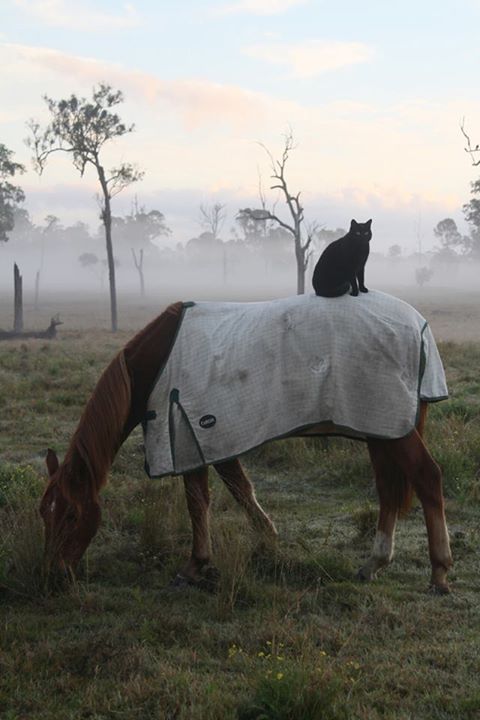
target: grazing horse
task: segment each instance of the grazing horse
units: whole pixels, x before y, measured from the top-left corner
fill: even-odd
[[[173,304],[142,330],[121,350],[104,371],[87,404],[61,464],[53,450],[48,450],[46,461],[49,478],[39,509],[45,525],[46,551],[60,570],[74,569],[97,531],[101,517],[99,494],[117,451],[130,433],[146,416],[148,400],[160,369],[165,365],[175,341],[184,306],[180,301]],[[392,560],[395,528],[398,516],[409,508],[413,492],[417,494],[423,508],[427,530],[431,569],[431,589],[440,593],[448,592],[447,572],[452,562],[445,519],[441,472],[422,440],[427,404],[421,401],[416,430],[396,440],[367,438],[368,450],[374,471],[380,506],[377,529],[371,555],[358,573],[360,579],[369,581]],[[193,536],[191,555],[176,581],[192,584],[201,583],[210,571],[209,502],[208,467],[201,467],[185,473],[183,477]],[[276,537],[275,527],[256,499],[253,486],[236,457],[213,464],[229,491],[245,511],[254,528],[267,536]],[[307,434],[322,434],[329,429],[321,426],[307,430]]]

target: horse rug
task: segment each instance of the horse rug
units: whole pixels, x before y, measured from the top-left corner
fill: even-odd
[[[313,295],[250,303],[209,302],[186,303],[172,350],[154,385],[144,424],[146,470],[151,477],[180,473],[234,457],[268,441],[292,434],[313,434],[320,431],[361,439],[374,438],[394,439],[405,436],[414,429],[418,416],[420,399],[431,402],[446,398],[448,393],[442,364],[432,333],[425,319],[407,303],[378,290],[355,297],[324,298]]]

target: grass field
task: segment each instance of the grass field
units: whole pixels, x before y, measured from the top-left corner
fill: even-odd
[[[480,718],[480,523],[480,342],[444,342],[440,344],[452,398],[431,408],[427,440],[443,470],[454,563],[451,595],[443,597],[428,595],[429,563],[423,516],[418,504],[399,526],[395,562],[377,581],[367,586],[354,581],[355,572],[369,552],[375,523],[376,499],[365,445],[345,440],[291,440],[272,444],[250,454],[245,460],[261,501],[281,533],[276,549],[261,547],[213,470],[211,475],[214,560],[221,574],[217,593],[211,595],[193,588],[178,592],[167,585],[189,552],[190,534],[181,479],[148,480],[143,474],[142,435],[135,431],[119,452],[103,495],[103,524],[82,565],[78,580],[64,593],[49,592],[41,572],[42,528],[36,509],[45,479],[43,460],[48,445],[63,453],[83,407],[103,367],[141,324],[138,312],[117,335],[89,328],[85,317],[60,329],[58,340],[1,343],[0,350],[0,716],[1,720],[107,718],[284,720],[469,719]]]

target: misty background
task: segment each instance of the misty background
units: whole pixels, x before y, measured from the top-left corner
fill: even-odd
[[[197,208],[197,232],[182,242],[161,209],[144,207],[135,198],[127,215],[113,217],[112,228],[118,294],[150,298],[170,296],[173,300],[193,298],[198,294],[216,297],[254,299],[295,293],[295,256],[291,234],[272,221],[245,225],[233,208],[217,203],[202,203]],[[40,224],[33,222],[28,212],[28,200],[15,210],[15,224],[8,241],[0,244],[0,290],[6,294],[13,285],[13,262],[18,264],[23,276],[24,293],[28,296],[34,294],[36,278],[39,273],[39,301],[45,291],[109,293],[103,224],[92,227],[80,219],[67,226],[55,215],[47,215]],[[383,252],[378,249],[378,230],[373,216],[373,235],[366,273],[367,286],[388,291],[400,287],[420,288],[424,287],[478,290],[480,273],[480,243],[471,243],[477,228],[472,227],[470,235],[463,236],[452,219],[443,219],[432,229],[433,247],[422,249],[426,242],[420,224],[410,239],[416,250],[397,243],[388,244],[388,238],[382,237]],[[306,291],[311,292],[311,276],[315,262],[328,243],[344,235],[349,226],[349,218],[343,228],[319,228],[314,235],[306,277]],[[218,227],[212,228],[209,216],[218,210]],[[138,267],[143,252],[143,269]],[[369,218],[357,216],[360,222]]]
[[[342,0],[333,8],[308,0],[209,0],[204,3],[143,0],[124,6],[109,0],[101,6],[69,0],[6,0],[2,5],[0,142],[26,170],[7,179],[20,187],[25,198],[11,204],[12,224],[0,244],[0,327],[11,327],[14,261],[21,269],[26,307],[25,326],[39,326],[47,312],[65,312],[70,296],[77,304],[91,297],[101,307],[108,305],[109,279],[102,206],[96,174],[88,167],[81,177],[68,155],[57,154],[41,177],[32,170],[32,149],[24,144],[32,117],[43,126],[50,120],[44,94],[54,99],[90,96],[92,87],[106,81],[123,93],[119,116],[132,130],[105,147],[105,168],[127,161],[138,168],[143,177],[112,199],[112,238],[119,306],[134,302],[153,309],[175,299],[215,298],[253,300],[293,294],[297,291],[294,242],[286,229],[272,220],[246,223],[241,210],[264,207],[290,223],[284,196],[274,185],[267,149],[275,160],[281,158],[286,128],[291,127],[296,141],[285,168],[289,191],[300,196],[304,211],[304,236],[311,235],[305,278],[306,292],[311,292],[312,269],[325,246],[348,230],[351,218],[361,222],[373,218],[371,251],[366,270],[366,285],[414,299],[433,294],[447,305],[459,293],[479,293],[480,223],[477,175],[460,128],[464,121],[474,146],[480,137],[480,106],[477,100],[477,36],[480,6],[470,0],[416,3],[407,0],[400,6]],[[461,24],[451,22],[461,12]]]

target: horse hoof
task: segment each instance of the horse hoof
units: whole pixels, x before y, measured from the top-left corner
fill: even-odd
[[[69,587],[71,587],[75,580],[75,576],[73,572],[66,569],[57,569],[51,570],[47,578],[48,590],[54,594],[57,593],[62,593],[67,591]]]
[[[218,569],[213,566],[209,566],[201,570],[201,575],[197,578],[190,577],[179,573],[173,578],[168,587],[171,589],[181,591],[187,588],[192,587],[212,593],[216,591],[220,575]]]
[[[205,591],[212,593],[216,592],[218,585],[220,577],[219,570],[213,566],[209,566],[202,571],[202,577],[195,583],[198,588]]]
[[[178,590],[182,590],[191,585],[193,581],[189,578],[185,576],[178,573],[170,582],[168,586],[169,589]]]
[[[360,582],[365,583],[373,581],[376,577],[376,574],[372,573],[371,571],[367,570],[364,568],[360,568],[356,574],[355,579]]]
[[[446,595],[450,594],[451,591],[449,585],[445,583],[446,584],[433,584],[429,586],[429,588],[428,592],[433,595],[443,596]]]

